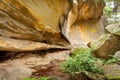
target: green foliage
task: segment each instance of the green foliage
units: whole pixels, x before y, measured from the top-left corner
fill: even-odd
[[[108,20],[109,24],[118,23],[120,21],[119,17],[120,15],[120,11],[119,13],[120,9],[120,0],[104,0],[106,4],[106,5],[104,9],[104,15]]]
[[[75,49],[73,53],[73,56],[69,57],[67,61],[62,63],[61,68],[64,72],[69,72],[70,73],[74,72],[89,71],[90,72],[102,74],[103,73],[101,69],[98,68],[96,63],[97,59],[98,58],[95,58],[92,54],[92,49],[86,48],[88,49],[84,48],[81,48],[83,49]]]
[[[34,78],[24,78],[26,79],[21,79],[24,80],[37,80]]]
[[[120,62],[120,59],[114,58],[113,56],[113,58],[106,61],[105,64],[110,64]]]
[[[41,77],[37,79],[35,78],[28,78],[22,80],[48,80],[48,78],[46,77]]]
[[[42,77],[37,80],[48,80],[48,78],[46,77]]]

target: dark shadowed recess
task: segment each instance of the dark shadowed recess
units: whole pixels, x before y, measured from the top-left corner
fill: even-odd
[[[15,52],[11,51],[13,52],[9,51],[0,51],[0,62],[3,62],[8,60],[11,59],[11,60],[14,59],[25,57],[30,55],[34,55],[43,56],[44,57],[47,53],[51,53],[52,55],[52,52],[57,52],[67,50],[65,49],[50,49],[48,50],[43,50],[33,51],[19,52]]]

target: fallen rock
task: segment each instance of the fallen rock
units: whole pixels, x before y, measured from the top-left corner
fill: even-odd
[[[106,65],[103,67],[104,73],[105,75],[108,80],[120,80],[120,65],[116,64],[108,64],[110,65]]]
[[[102,35],[101,38],[98,39],[98,40],[91,42],[91,48],[92,46],[94,48],[94,52],[97,57],[105,58],[106,59],[110,58],[110,55],[113,55],[116,51],[120,50],[120,38],[117,36],[110,34],[104,34],[106,35]]]
[[[113,34],[118,35],[120,36],[120,24],[112,24],[110,25],[109,25],[106,27],[107,31],[108,31]]]

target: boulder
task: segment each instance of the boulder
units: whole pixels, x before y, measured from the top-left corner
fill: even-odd
[[[120,38],[117,36],[110,34],[105,34],[101,36],[98,40],[94,41],[91,42],[91,48],[92,46],[94,48],[94,52],[97,57],[105,58],[106,59],[110,58],[111,55],[115,54],[116,51],[120,50]]]
[[[105,76],[106,76],[107,80],[120,80],[120,65],[116,64],[108,64],[110,65],[105,65],[103,68]]]
[[[111,24],[106,27],[107,31],[108,31],[113,34],[118,35],[120,36],[120,24]]]

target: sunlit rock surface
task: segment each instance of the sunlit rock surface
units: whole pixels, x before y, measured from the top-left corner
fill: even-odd
[[[68,46],[72,45],[72,47],[86,47],[86,46],[91,40],[95,40],[100,37],[100,35],[104,33],[104,28],[101,22],[100,21],[100,17],[102,16],[103,10],[105,4],[104,4],[103,0],[0,0],[0,50],[2,55],[0,57],[1,61],[6,61],[0,63],[0,78],[4,79],[5,78],[6,80],[6,75],[8,75],[7,78],[11,78],[12,80],[16,79],[20,79],[25,77],[29,77],[34,72],[33,76],[38,75],[38,77],[42,75],[43,76],[53,76],[64,77],[68,77],[67,74],[63,73],[60,69],[60,65],[59,63],[67,59],[71,51],[69,50],[64,51],[64,49],[69,49]],[[13,57],[11,59],[8,55],[6,59],[6,54],[10,55]],[[19,69],[18,73],[17,74],[16,69]],[[15,74],[15,76],[10,76],[11,74]],[[21,54],[17,56],[16,57],[17,54]]]
[[[69,5],[67,0],[28,0],[0,0],[0,35],[8,37],[24,39],[37,41],[50,44],[53,44],[65,46],[69,44],[68,43],[61,34],[60,32],[59,25],[59,20],[62,15],[68,10]]]
[[[21,0],[1,0],[0,3],[0,35],[13,38],[19,39],[23,39],[37,41],[44,43],[57,45],[66,46],[70,44],[68,42],[69,41],[72,45],[75,45],[76,47],[83,46],[87,46],[85,45],[91,41],[91,40],[96,39],[103,33],[104,33],[104,29],[102,24],[99,20],[102,15],[104,6],[106,4],[101,0],[85,0],[87,1],[81,0],[76,1],[74,0],[72,1],[64,0]],[[66,36],[64,37],[62,34],[62,33]],[[68,41],[65,38],[65,37],[69,40]]]
[[[80,46],[85,47],[91,40],[95,40],[100,37],[100,35],[104,33],[104,29],[103,24],[99,20],[103,13],[103,9],[105,5],[105,3],[101,0],[78,0],[77,4],[76,2],[73,2],[73,5],[71,9],[68,14],[68,16],[64,23],[64,27],[63,25],[62,30],[63,33],[70,42],[74,47],[82,47]]]
[[[15,39],[9,38],[4,37],[0,36],[0,51],[16,51],[17,52],[30,51],[44,50],[53,49],[71,49],[68,47],[59,46],[55,45],[51,45],[43,43],[37,42],[26,40]]]

